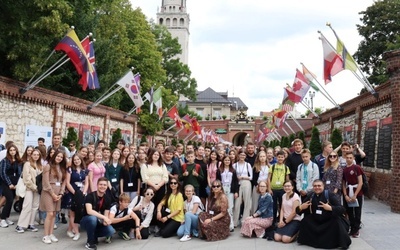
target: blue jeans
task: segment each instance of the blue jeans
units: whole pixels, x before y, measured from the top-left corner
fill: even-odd
[[[186,212],[185,215],[185,220],[184,224],[181,224],[177,232],[178,237],[182,237],[184,235],[190,235],[193,231],[193,235],[197,237],[198,235],[198,230],[197,232],[198,224],[198,217],[197,213],[196,215],[190,212]]]
[[[97,238],[100,237],[107,237],[112,236],[115,232],[115,230],[111,225],[105,226],[103,224],[99,223],[97,217],[91,215],[87,215],[82,218],[82,219],[80,223],[81,227],[87,231],[87,243],[92,244],[96,244],[97,242]]]

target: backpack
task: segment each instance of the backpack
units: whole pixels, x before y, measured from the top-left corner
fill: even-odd
[[[364,172],[360,166],[357,167],[359,168],[361,172],[362,178],[363,183],[362,188],[363,193],[365,194],[367,193],[369,189],[369,185],[367,177]]]
[[[197,173],[200,173],[200,168],[202,167],[198,164],[195,164],[195,169]],[[182,165],[182,171],[183,169],[182,173],[186,172],[187,167],[187,163],[186,163]]]

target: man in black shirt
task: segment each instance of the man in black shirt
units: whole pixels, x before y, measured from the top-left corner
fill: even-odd
[[[108,187],[108,179],[104,177],[100,177],[97,183],[97,191],[90,193],[86,196],[84,209],[83,213],[83,217],[80,223],[81,227],[87,231],[87,242],[85,246],[88,249],[97,249],[97,237],[106,237],[106,243],[111,243],[111,236],[115,233],[115,229],[111,225],[111,221],[108,217],[111,204],[111,198],[106,195],[106,191]]]
[[[295,191],[297,192],[296,185],[296,178],[298,167],[299,165],[303,163],[303,160],[301,156],[301,154],[304,144],[303,146],[303,141],[300,139],[295,139],[293,142],[294,152],[288,156],[285,163],[289,168],[290,170],[289,179],[294,182]]]
[[[256,157],[255,150],[255,146],[252,142],[248,142],[246,146],[246,157],[245,161],[248,162],[253,168],[255,161]]]

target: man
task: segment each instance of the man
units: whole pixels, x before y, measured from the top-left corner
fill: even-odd
[[[162,141],[157,141],[156,146],[157,151],[160,153],[161,156],[164,152],[164,147],[165,149],[164,142]]]
[[[98,150],[102,151],[103,148],[106,147],[106,142],[103,140],[99,140],[97,143],[96,150]]]
[[[207,162],[210,156],[211,151],[212,151],[211,147],[207,145],[207,146],[204,147],[204,157],[206,160]]]
[[[344,206],[346,209],[350,223],[350,235],[355,238],[358,238],[360,235],[359,228],[360,230],[361,219],[363,200],[363,194],[362,187],[363,183],[362,178],[362,170],[360,166],[354,164],[354,156],[352,152],[347,152],[345,156],[346,162],[346,166],[343,170],[343,179],[342,188],[344,199],[345,199]]]
[[[332,151],[333,150],[332,145],[333,144],[329,141],[324,141],[322,144],[322,153],[318,155],[314,158],[314,162],[318,165],[319,169],[320,176],[319,179],[323,179],[324,170],[325,162],[329,155]]]
[[[69,144],[70,158],[77,152],[76,147],[76,142],[74,141],[70,141]]]
[[[39,137],[38,140],[38,146],[45,145],[45,139],[41,137]]]
[[[345,141],[340,146],[340,148],[339,147],[335,149],[335,152],[338,152],[339,150],[340,149],[342,154],[339,158],[339,165],[343,168],[345,168],[347,164],[346,161],[346,154],[348,153],[352,153],[352,149],[350,143],[349,143]],[[356,164],[356,161],[354,161],[354,164]]]
[[[83,217],[80,223],[81,227],[87,231],[87,242],[85,246],[88,249],[97,249],[98,237],[106,237],[106,243],[111,243],[111,236],[115,233],[115,229],[111,226],[112,222],[109,218],[109,212],[111,205],[111,199],[106,195],[106,191],[108,187],[108,179],[104,177],[100,177],[97,183],[97,190],[87,195],[85,201],[85,205],[83,213]]]
[[[121,139],[117,140],[117,147],[122,153],[124,146],[125,148],[125,140]]]
[[[286,164],[289,168],[290,170],[290,174],[289,178],[295,183],[295,189],[296,187],[296,176],[298,167],[303,161],[301,154],[303,147],[303,141],[300,139],[296,139],[293,141],[294,151],[294,152],[288,156],[287,161],[286,159]]]
[[[311,154],[310,150],[306,149],[303,149],[301,154],[303,161],[303,163],[298,166],[298,168],[296,176],[297,190],[298,190],[301,197],[301,200],[304,201],[309,193],[312,191],[313,186],[313,182],[319,178],[319,169],[317,164],[311,161]]]
[[[248,142],[246,146],[246,157],[245,161],[249,163],[253,168],[254,164],[256,157],[255,150],[255,146],[252,142]]]
[[[175,150],[173,146],[168,146],[164,151],[164,155],[163,160],[165,165],[167,169],[169,174],[169,178],[178,178],[180,173],[178,167],[174,161],[173,160],[174,154],[174,150]]]
[[[103,147],[102,149],[102,153],[103,159],[102,158],[103,165],[105,165],[109,163],[110,162],[111,152],[111,148],[107,147]]]
[[[206,200],[208,197],[207,193],[206,192],[206,188],[208,185],[207,177],[208,178],[207,164],[204,158],[204,148],[203,146],[199,146],[195,151],[195,158],[194,163],[198,164],[202,167],[201,168],[203,174],[203,178],[200,181],[199,193],[197,194],[200,198],[204,206],[205,204],[206,206]]]
[[[55,148],[56,150],[60,150],[64,152],[65,152],[67,158],[70,158],[70,151],[65,146],[61,145],[62,140],[61,135],[60,133],[55,133],[53,136],[52,141],[52,145],[48,147],[48,153],[50,152],[51,148]]]

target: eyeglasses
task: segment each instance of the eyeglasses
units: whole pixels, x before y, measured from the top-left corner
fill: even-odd
[[[338,156],[336,155],[329,155],[329,158],[336,158]]]
[[[170,182],[170,185],[177,185],[179,183],[175,182]]]
[[[222,186],[220,185],[212,185],[212,188],[220,188]]]
[[[154,193],[147,193],[144,195],[149,196],[154,196]]]
[[[313,187],[322,187],[322,185],[313,185]]]

